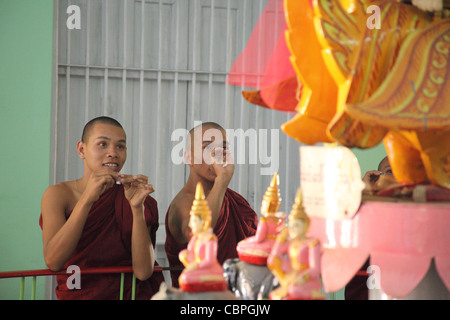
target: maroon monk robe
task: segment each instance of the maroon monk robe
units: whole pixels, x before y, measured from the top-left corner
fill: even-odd
[[[91,208],[78,244],[70,259],[65,263],[64,269],[71,265],[76,265],[80,268],[81,278],[81,289],[69,289],[66,283],[68,277],[73,274],[57,275],[56,294],[59,300],[72,299],[87,299],[92,300],[99,299],[106,300],[119,298],[120,292],[120,274],[107,274],[83,275],[83,269],[93,267],[132,266],[131,247],[131,238],[133,217],[129,203],[125,197],[122,185],[115,185],[110,189],[104,192]],[[154,272],[150,279],[143,281],[136,280],[136,299],[148,299],[159,290],[160,283],[164,280],[161,272]],[[158,227],[158,212],[156,200],[148,196],[144,203],[144,211],[146,223],[150,231],[150,238],[154,246]],[[132,279],[132,274],[125,274],[124,289],[124,299],[130,299],[131,295]],[[65,216],[67,220],[72,212],[68,212]],[[42,214],[39,221],[42,229]]]
[[[221,264],[228,259],[238,257],[236,247],[238,242],[256,233],[257,219],[257,215],[244,198],[239,194],[228,188],[225,194],[222,206],[214,231],[218,238],[218,252],[217,261]],[[178,279],[184,266],[179,260],[178,255],[180,251],[186,248],[188,243],[181,244],[177,243],[171,234],[168,225],[168,218],[169,208],[166,214],[165,223],[166,234],[165,251],[171,268],[179,268],[179,270],[171,270],[172,287],[179,287]]]

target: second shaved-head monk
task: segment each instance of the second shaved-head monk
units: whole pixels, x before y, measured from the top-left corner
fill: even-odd
[[[228,188],[229,184],[234,172],[234,165],[225,130],[215,122],[206,122],[190,130],[185,155],[185,160],[191,170],[186,184],[175,197],[171,203],[166,215],[166,237],[165,248],[170,267],[176,267],[180,269],[171,271],[172,286],[178,287],[178,278],[183,266],[178,257],[179,252],[186,248],[191,236],[191,231],[188,225],[190,210],[194,199],[197,182],[201,182],[204,189],[206,198],[212,214],[211,226],[218,239],[218,260],[221,265],[227,259],[238,257],[236,250],[237,242],[255,234],[257,222],[257,215],[244,198],[239,194]]]

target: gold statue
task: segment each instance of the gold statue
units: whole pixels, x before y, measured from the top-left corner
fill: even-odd
[[[180,288],[184,291],[193,292],[216,291],[226,290],[227,284],[223,274],[222,266],[217,262],[217,254],[218,240],[211,227],[211,212],[206,201],[203,188],[200,182],[196,186],[195,199],[191,208],[189,226],[193,234],[191,239],[188,244],[187,248],[179,253],[179,258],[185,267],[179,278]]]
[[[275,173],[268,188],[264,194],[261,206],[261,212],[262,216],[259,221],[257,228],[256,234],[243,240],[238,243],[237,248],[238,255],[241,260],[248,263],[260,265],[266,265],[267,259],[269,255],[276,237],[281,228],[284,224],[284,220],[278,211],[281,204],[281,198],[278,186],[279,185],[278,174]]]
[[[281,231],[276,240],[269,257],[267,265],[272,272],[278,279],[280,286],[271,292],[270,298],[274,300],[285,299],[301,300],[306,299],[324,299],[321,289],[320,272],[320,245],[319,240],[306,237],[305,235],[309,227],[309,218],[306,214],[302,205],[302,196],[301,189],[298,189],[294,205],[289,216],[288,227]]]

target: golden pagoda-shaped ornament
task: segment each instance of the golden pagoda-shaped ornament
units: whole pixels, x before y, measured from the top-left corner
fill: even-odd
[[[283,214],[278,211],[281,204],[281,198],[279,188],[279,181],[278,174],[275,173],[271,181],[270,185],[267,189],[263,197],[261,207],[261,213],[262,217],[260,218],[255,236],[250,237],[239,242],[237,246],[238,255],[241,260],[248,263],[259,265],[266,265],[268,255],[269,255],[278,232],[282,229],[285,224]]]
[[[320,245],[318,239],[306,237],[305,235],[308,230],[310,220],[306,213],[302,204],[302,196],[301,189],[298,189],[295,201],[289,216],[288,227],[279,233],[272,250],[268,258],[267,265],[278,280],[280,284],[279,288],[272,291],[269,297],[276,300],[283,299],[295,300],[300,299],[324,299],[321,289],[320,272],[320,258],[321,260]]]
[[[217,259],[218,240],[211,227],[211,213],[200,181],[196,187],[195,199],[191,208],[189,224],[193,235],[188,244],[186,249],[179,252],[179,258],[185,267],[179,278],[179,283],[181,290],[188,292],[222,291],[227,289],[227,283],[223,275],[223,270]]]

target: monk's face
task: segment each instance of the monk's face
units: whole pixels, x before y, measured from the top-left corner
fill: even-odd
[[[381,163],[380,163],[379,167],[379,171],[383,172],[385,175],[390,177],[394,179],[393,173],[391,168],[390,163],[387,157],[386,158],[385,157]]]
[[[101,123],[96,123],[91,129],[85,142],[78,142],[77,149],[80,157],[85,160],[85,165],[91,172],[97,170],[106,168],[116,172],[120,172],[126,160],[127,155],[126,140],[125,133],[122,128],[113,125]]]
[[[218,163],[223,164],[227,163],[227,155],[229,152],[229,145],[225,131],[220,129],[208,126],[203,126],[201,131],[199,127],[198,129],[194,130],[193,137],[191,137],[190,156],[190,164],[191,169],[204,178],[210,181],[214,181],[216,174],[212,163]]]

